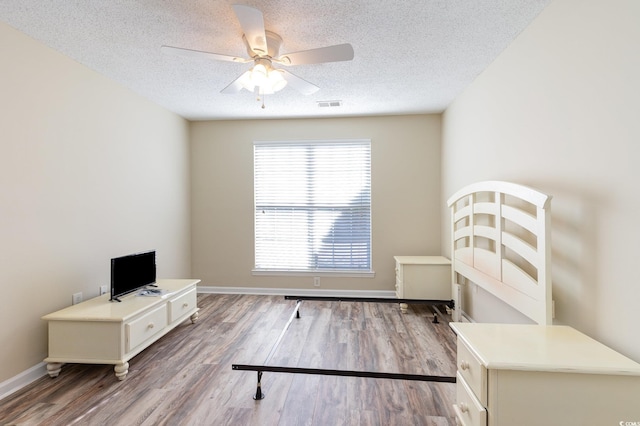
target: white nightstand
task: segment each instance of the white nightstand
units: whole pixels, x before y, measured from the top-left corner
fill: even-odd
[[[451,264],[450,260],[442,256],[394,256],[396,263],[396,283],[395,287],[396,291],[396,296],[401,299],[452,300],[451,271]],[[405,312],[407,308],[406,304],[401,304],[402,311]]]

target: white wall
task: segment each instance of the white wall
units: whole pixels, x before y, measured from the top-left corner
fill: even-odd
[[[552,195],[553,280],[557,314],[556,323],[569,324],[640,362],[640,340],[638,336],[640,289],[637,280],[639,250],[634,239],[640,235],[640,119],[640,3],[636,0],[554,0],[541,14],[447,110],[443,118],[443,200],[461,187],[471,182],[488,179],[508,180],[532,186]],[[445,237],[442,249],[449,253],[449,240]],[[448,229],[448,216],[443,216],[443,229]]]
[[[0,314],[0,382],[40,363],[47,355],[47,329],[40,316],[70,305],[72,293],[83,292],[85,299],[98,295],[100,285],[109,284],[109,261],[111,257],[147,249],[157,249],[159,276],[186,277],[190,276],[188,126],[185,120],[143,99],[111,81],[29,38],[0,22],[0,50],[3,56],[0,71],[0,133],[0,288],[2,296]]]
[[[393,255],[440,254],[440,167],[440,115],[417,115],[410,116],[326,119],[191,122],[192,165],[192,270],[205,286],[215,286],[313,289],[313,277],[268,277],[250,275],[254,264],[253,223],[253,140],[335,139],[370,138],[372,143],[372,262],[376,278],[321,278],[321,289],[372,290],[394,290],[395,278]]]

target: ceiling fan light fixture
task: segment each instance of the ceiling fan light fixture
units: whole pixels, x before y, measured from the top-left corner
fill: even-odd
[[[255,84],[252,81],[251,75],[251,71],[247,71],[238,79],[238,83],[242,86],[241,87],[251,92],[253,92],[255,88]]]
[[[263,86],[268,80],[268,75],[267,68],[263,64],[259,63],[252,68],[251,73],[251,82],[256,86]]]
[[[268,74],[268,78],[269,84],[274,92],[281,90],[287,85],[287,81],[284,79],[282,70],[271,69]]]
[[[284,78],[282,70],[273,69],[269,64],[265,64],[257,61],[256,65],[238,80],[242,87],[249,91],[254,92],[257,86],[259,95],[272,94],[284,88],[287,84],[287,80]]]

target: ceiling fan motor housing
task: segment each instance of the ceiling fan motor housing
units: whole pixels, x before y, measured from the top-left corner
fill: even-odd
[[[279,55],[279,51],[283,40],[279,35],[270,31],[265,30],[266,43],[268,52],[253,51],[247,41],[246,36],[243,34],[242,38],[247,50],[248,55],[253,58],[260,57],[277,58]]]

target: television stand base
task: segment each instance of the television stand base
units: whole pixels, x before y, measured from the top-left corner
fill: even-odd
[[[189,318],[193,324],[198,319],[197,296],[197,284],[200,280],[187,279],[183,280],[169,279],[171,280],[158,280],[158,284],[167,293],[161,297],[140,297],[133,295],[122,298],[121,303],[110,303],[108,293],[42,317],[48,322],[49,332],[49,355],[45,360],[49,376],[54,378],[59,375],[63,364],[68,363],[101,364],[113,364],[116,377],[120,380],[125,380],[129,370],[128,361]]]

